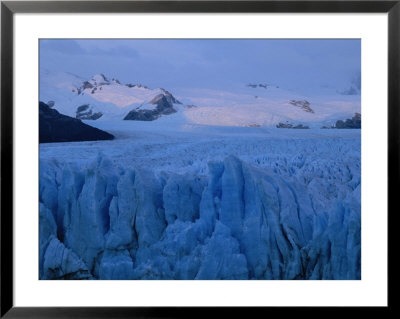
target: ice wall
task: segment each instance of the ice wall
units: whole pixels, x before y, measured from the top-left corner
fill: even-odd
[[[39,277],[43,279],[361,279],[360,210],[360,176],[358,168],[334,169],[330,172],[307,168],[300,177],[295,174],[280,174],[272,169],[258,169],[230,155],[222,162],[209,163],[208,176],[168,173],[155,175],[151,170],[127,170],[117,167],[109,160],[99,155],[96,161],[88,168],[44,160],[40,160],[40,254]],[[294,167],[302,167],[301,158],[290,163]]]

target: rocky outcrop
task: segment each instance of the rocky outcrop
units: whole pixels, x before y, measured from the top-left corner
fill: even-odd
[[[127,87],[132,88],[136,87],[139,88],[149,89],[150,88],[146,86],[139,83],[140,84],[134,84],[129,83],[125,84]]]
[[[263,84],[255,84],[249,83],[251,84],[247,84],[247,87],[256,88],[258,87],[266,89],[271,85]]]
[[[161,90],[166,98],[169,104],[170,102],[171,106],[173,104],[183,104],[178,100],[168,91],[162,88],[161,89]]]
[[[71,115],[82,120],[96,120],[102,117],[106,117],[113,112],[121,114],[121,107],[134,105],[136,109],[125,109],[131,111],[124,119],[146,121],[152,121],[163,115],[171,114],[176,112],[172,105],[183,104],[171,94],[171,93],[163,88],[152,89],[141,84],[121,83],[117,78],[108,78],[102,74],[98,74],[87,80],[75,83],[72,92],[76,93],[75,97],[79,102],[74,102],[72,106],[76,115]],[[110,104],[114,104],[117,108],[110,106]],[[66,104],[71,104],[70,101]]]
[[[114,138],[114,136],[108,133],[83,123],[82,123],[80,119],[77,119],[61,114],[56,110],[51,108],[46,104],[42,102],[39,102],[39,143],[69,142],[80,141],[110,140]]]
[[[96,120],[100,118],[103,114],[102,112],[96,112],[94,113],[91,108],[90,110],[90,106],[89,104],[86,104],[79,106],[76,111],[76,117],[77,119],[86,120]]]
[[[140,107],[131,111],[125,116],[124,120],[152,121],[157,119],[162,115],[167,115],[177,112],[173,107],[173,105],[164,94],[159,94],[153,98],[148,104],[155,105],[155,109],[140,109]]]
[[[276,125],[277,128],[281,128],[296,129],[309,129],[309,127],[305,125],[302,124],[294,125],[290,123],[283,123],[281,122]]]
[[[338,120],[336,123],[335,128],[340,129],[361,129],[361,114],[359,113],[355,113],[355,115],[350,119],[342,120]]]
[[[313,109],[310,106],[310,102],[306,100],[300,101],[302,100],[291,100],[288,102],[292,105],[300,108],[306,112],[311,113],[315,113]]]

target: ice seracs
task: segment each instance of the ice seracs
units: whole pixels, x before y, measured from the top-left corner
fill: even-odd
[[[40,160],[40,279],[47,279],[228,279],[361,279],[360,254],[360,191],[358,169],[349,162],[346,170],[341,169],[343,164],[334,166],[329,170],[322,170],[323,162],[295,158],[287,159],[287,164],[279,169],[261,169],[229,155],[222,161],[210,162],[207,176],[170,173],[156,174],[150,169],[119,167],[100,154],[88,168],[46,160]]]

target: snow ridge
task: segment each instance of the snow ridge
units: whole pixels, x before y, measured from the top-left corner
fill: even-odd
[[[222,161],[209,163],[207,177],[188,172],[183,174],[169,173],[156,174],[147,168],[118,168],[108,159],[100,155],[87,170],[73,164],[61,164],[55,161],[40,160],[40,279],[47,279],[357,279],[361,279],[360,252],[360,176],[349,169],[324,172],[336,180],[336,186],[347,185],[342,192],[330,190],[331,185],[320,183],[317,177],[302,182],[294,176],[286,178],[272,169],[259,169],[230,155]],[[291,165],[302,168],[301,158],[296,158]]]
[[[116,78],[108,79],[105,75],[101,74],[94,75],[90,80],[85,80],[75,75],[63,73],[53,73],[42,71],[40,79],[40,100],[45,102],[50,101],[59,112],[63,114],[85,120],[110,119],[121,120],[132,110],[145,110],[151,105],[154,98],[160,95],[164,96],[170,105],[181,104],[172,94],[163,88],[151,89],[140,84],[123,84]]]

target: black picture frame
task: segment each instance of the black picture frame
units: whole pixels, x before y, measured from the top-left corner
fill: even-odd
[[[202,316],[209,314],[220,316],[244,314],[248,318],[259,312],[265,314],[272,312],[282,315],[282,311],[296,311],[299,316],[310,310],[308,307],[290,307],[283,309],[276,307],[227,308],[221,307],[216,308],[168,307],[157,308],[134,307],[88,307],[84,308],[70,307],[38,307],[32,308],[14,307],[13,296],[13,137],[13,23],[14,13],[95,13],[158,12],[163,13],[238,12],[255,13],[260,12],[281,13],[285,12],[332,13],[388,13],[388,67],[388,160],[388,208],[389,225],[393,226],[393,215],[398,212],[396,201],[399,187],[399,159],[400,129],[399,123],[400,95],[400,0],[392,1],[371,1],[367,0],[349,1],[282,1],[273,1],[1,1],[1,239],[1,318],[63,318],[168,318]],[[393,303],[390,293],[387,307],[377,307],[377,311],[391,311]],[[326,314],[326,307],[318,307],[311,310]],[[333,315],[344,308],[339,307],[328,309]],[[389,229],[388,246],[390,252],[390,237],[394,235]],[[376,311],[369,308],[361,308],[370,313]]]

